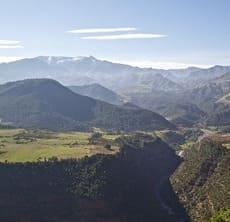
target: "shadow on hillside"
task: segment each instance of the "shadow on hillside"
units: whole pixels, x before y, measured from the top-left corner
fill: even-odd
[[[141,143],[140,135],[127,143],[131,145],[125,145],[117,155],[96,155],[78,160],[69,160],[28,163],[0,164],[0,221],[24,221],[33,222],[37,221],[42,222],[46,221],[53,222],[67,221],[92,222],[147,222],[151,221],[162,222],[188,222],[189,220],[184,209],[179,202],[177,196],[173,190],[169,181],[169,177],[181,162],[172,149],[159,139],[146,143]]]
[[[169,209],[167,208],[165,209],[164,207],[165,212],[166,212],[170,215],[171,213],[171,220],[170,218],[169,222],[188,222],[190,221],[189,217],[186,212],[185,208],[181,205],[177,196],[174,191],[170,182],[168,178],[164,183],[160,192],[160,194],[166,206],[170,208]]]

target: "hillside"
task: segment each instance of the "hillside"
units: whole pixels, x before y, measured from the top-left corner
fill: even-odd
[[[121,81],[124,77],[120,77],[121,79],[119,80],[120,84],[118,86],[119,88],[115,90],[125,93],[125,94],[130,93],[151,93],[156,91],[163,92],[169,92],[181,90],[184,88],[179,84],[165,77],[159,72],[153,72],[144,70],[143,72],[131,73],[125,77],[124,81],[125,82]]]
[[[230,102],[230,93],[229,93],[225,95],[216,102],[220,103],[229,104]]]
[[[186,99],[187,92],[183,90],[182,91],[170,92],[160,92],[144,93],[137,93],[133,94],[133,93],[128,95],[131,103],[138,105],[140,107],[156,112],[160,114],[174,123],[183,126],[190,126],[202,120],[206,113],[194,103],[194,99]]]
[[[228,127],[230,123],[229,119],[230,117],[230,106],[229,102],[230,84],[230,72],[226,73],[220,77],[213,80],[219,88],[221,92],[214,97],[213,95],[213,99],[209,101],[209,104],[211,102],[213,103],[208,106],[207,107],[209,108],[207,117],[206,118],[206,123],[211,125],[215,125],[219,126]],[[207,105],[208,103],[208,102],[206,102]]]
[[[228,222],[230,217],[230,208],[225,208],[221,210],[214,215],[210,220],[210,222],[220,222],[218,221]]]
[[[219,126],[228,127],[230,123],[230,107],[229,103],[215,103],[213,108],[211,112],[209,113],[205,119],[206,124],[210,125]]]
[[[189,87],[190,86],[195,87],[200,84],[202,83],[206,83],[207,81],[215,79],[220,77],[226,73],[230,71],[230,66],[223,66],[217,65],[210,68],[206,69],[195,70],[197,71],[192,72],[187,76],[185,80],[185,84]]]
[[[7,84],[0,86],[0,117],[3,122],[7,122],[17,126],[27,127],[44,128],[57,130],[70,129],[87,129],[90,127],[94,127],[107,128],[119,130],[149,130],[167,128],[175,128],[172,124],[159,115],[150,111],[139,109],[127,109],[103,102],[84,96],[75,93],[54,80],[46,79],[37,79],[35,80],[27,80],[7,83]]]
[[[170,119],[173,123],[185,126],[190,126],[197,123],[202,123],[214,125],[228,125],[229,107],[228,99],[228,95],[230,92],[230,84],[229,73],[226,73],[210,80],[206,80],[206,82],[201,82],[192,88],[185,89],[174,91],[169,92],[157,91],[157,90],[150,93],[145,93],[139,92],[126,94],[130,102],[135,104],[143,108],[151,110],[155,112],[159,113],[168,119]]]
[[[184,156],[185,161],[182,163],[174,174],[171,179],[172,185],[175,191],[178,195],[181,201],[188,211],[191,217],[192,221],[205,221],[221,209],[230,206],[230,193],[229,195],[230,187],[230,170],[229,166],[230,158],[230,152],[229,147],[230,139],[229,135],[223,136],[212,136],[209,138],[204,138],[201,142],[197,143],[191,148],[185,151]]]
[[[79,86],[69,86],[68,88],[72,90],[74,92],[78,94],[86,96],[99,100],[109,103],[117,105],[121,105],[122,103],[122,98],[114,92],[99,84],[96,84],[95,82],[95,84]]]
[[[30,221],[53,221],[57,222],[78,221],[82,222],[103,221],[123,222],[158,221],[170,222],[189,221],[169,183],[168,178],[178,165],[180,160],[169,146],[158,138],[138,134],[133,136],[125,137],[120,138],[121,152],[116,155],[96,155],[78,160],[68,160],[58,161],[54,159],[46,162],[20,163],[1,163],[0,166],[1,181],[0,186],[0,221],[15,221],[19,222]],[[166,199],[170,200],[170,210],[164,206]],[[168,198],[163,198],[165,194]]]
[[[194,124],[198,123],[205,115],[205,113],[194,104],[189,103],[185,103],[173,102],[175,103],[170,103],[164,106],[158,107],[157,111],[160,113],[172,122],[177,125],[184,126],[191,126]]]

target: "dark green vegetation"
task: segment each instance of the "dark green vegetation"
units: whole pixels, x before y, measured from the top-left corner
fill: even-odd
[[[177,149],[178,149],[181,143],[182,145],[185,141],[184,133],[182,132],[170,130],[163,130],[159,131],[156,131],[154,132],[156,136],[160,137],[160,138],[172,148],[176,150]]]
[[[122,98],[114,92],[113,91],[108,89],[101,85],[95,83],[95,84],[79,86],[71,86],[67,88],[69,88],[74,92],[81,95],[88,96],[92,98],[100,100],[105,102],[110,103],[117,105],[121,105],[122,103]]]
[[[207,221],[210,217],[223,208],[230,206],[230,161],[229,136],[227,137],[218,137],[213,139],[207,138],[203,139],[201,142],[197,143],[191,148],[184,151],[184,161],[176,171],[171,179],[172,184],[181,201],[188,211],[191,217],[192,221]],[[224,221],[226,220],[212,220],[215,221]]]
[[[230,220],[230,208],[228,209],[223,209],[215,214],[210,220],[210,222],[229,222]]]
[[[79,160],[65,160],[61,161],[51,160],[47,162],[7,164],[0,164],[1,181],[0,186],[0,221],[26,221],[30,222],[47,221],[51,222],[66,221],[80,221],[84,222],[99,221],[129,222],[150,221],[173,221],[177,222],[181,220],[187,221],[187,217],[179,203],[169,183],[168,178],[172,173],[181,161],[174,153],[170,147],[159,139],[141,134],[131,137],[124,137],[117,140],[121,147],[121,152],[115,155],[97,155]]]
[[[175,150],[181,150],[185,149],[189,147],[197,141],[199,137],[201,137],[203,134],[202,130],[201,130],[198,128],[182,128],[179,130],[166,130],[154,131],[154,134],[161,138],[164,142],[166,142],[169,146]]]
[[[230,123],[230,105],[228,104],[223,104],[219,103],[221,104],[216,105],[214,109],[208,116],[206,121],[208,125],[213,125],[218,126],[224,128],[229,127]]]
[[[205,116],[205,112],[200,109],[197,105],[192,103],[193,99],[185,99],[186,93],[183,89],[182,91],[170,92],[160,92],[156,91],[151,94],[139,93],[132,94],[134,93],[127,94],[130,99],[130,102],[136,104],[141,107],[160,113],[172,122],[180,126],[191,126],[197,123]]]
[[[36,80],[27,80],[15,82],[11,82],[0,86],[0,117],[3,121],[20,127],[43,128],[55,130],[86,130],[92,127],[97,127],[109,129],[133,131],[136,130],[150,130],[168,128],[174,128],[173,125],[161,116],[153,112],[141,109],[129,109],[116,106],[87,97],[76,94],[56,81],[47,79],[38,79]]]

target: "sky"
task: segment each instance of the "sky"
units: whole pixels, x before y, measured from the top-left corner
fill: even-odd
[[[92,56],[101,59],[144,67],[166,68],[181,68],[192,66],[208,67],[214,65],[230,65],[230,0],[225,0],[0,0],[0,63],[27,57],[44,56]]]

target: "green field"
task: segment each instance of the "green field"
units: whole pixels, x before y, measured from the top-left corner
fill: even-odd
[[[195,143],[195,141],[187,140],[188,141],[184,141],[186,142],[184,143],[180,145],[179,144],[180,149],[184,150],[185,149],[191,148]]]
[[[2,129],[0,132],[0,162],[24,162],[43,161],[53,157],[60,159],[75,158],[81,158],[85,156],[90,156],[94,154],[100,153],[107,154],[113,154],[119,151],[119,147],[113,146],[109,149],[104,148],[104,145],[100,144],[90,144],[89,139],[92,134],[85,132],[64,132],[60,133],[42,130],[7,129]],[[103,137],[110,142],[119,136],[117,135],[110,135],[104,134]]]

